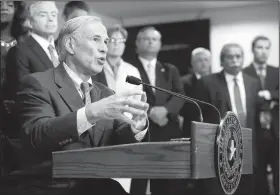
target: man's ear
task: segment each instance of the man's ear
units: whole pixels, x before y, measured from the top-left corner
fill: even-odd
[[[73,55],[75,52],[75,40],[70,36],[68,37],[66,37],[65,40],[65,48],[67,51],[69,53]]]

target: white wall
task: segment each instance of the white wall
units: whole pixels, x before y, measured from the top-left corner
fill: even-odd
[[[134,26],[146,24],[162,23],[167,22],[180,21],[195,20],[199,18],[209,18],[211,23],[210,32],[210,47],[213,57],[212,73],[221,70],[219,58],[220,50],[225,43],[232,42],[239,43],[244,49],[244,66],[246,66],[252,61],[251,46],[251,42],[254,37],[258,35],[264,35],[269,37],[272,41],[271,55],[268,62],[275,66],[279,66],[279,15],[278,17],[279,8],[276,1],[271,3],[252,6],[246,6],[239,8],[231,8],[211,10],[200,13],[189,13],[182,15],[173,15],[151,16],[135,18],[124,18],[122,22],[125,26]]]

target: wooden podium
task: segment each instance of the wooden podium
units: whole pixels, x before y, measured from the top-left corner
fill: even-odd
[[[191,139],[187,141],[150,142],[146,143],[140,143],[103,147],[65,151],[53,152],[53,164],[52,173],[54,178],[145,178],[152,179],[159,178],[159,179],[166,178],[184,178],[191,179],[212,178],[217,177],[217,173],[215,163],[215,154],[216,136],[218,125],[196,122],[192,123]],[[243,146],[243,157],[242,174],[252,174],[253,170],[252,147],[252,130],[247,128],[242,128]]]

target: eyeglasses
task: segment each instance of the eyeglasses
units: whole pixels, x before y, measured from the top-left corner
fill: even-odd
[[[120,43],[125,43],[126,41],[126,39],[120,38],[110,38],[109,41],[111,43],[119,44]]]

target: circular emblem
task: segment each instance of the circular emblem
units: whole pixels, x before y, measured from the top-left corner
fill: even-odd
[[[216,151],[215,159],[216,161],[216,169],[217,173],[221,186],[223,190],[226,195],[231,195],[235,192],[238,187],[241,177],[243,161],[243,143],[241,127],[239,120],[234,112],[227,112],[226,116],[223,119],[218,127],[215,152]]]

